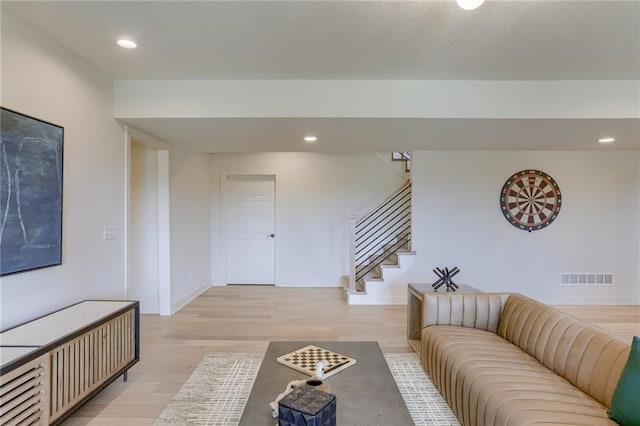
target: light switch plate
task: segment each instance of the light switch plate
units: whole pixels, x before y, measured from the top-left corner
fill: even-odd
[[[113,240],[118,238],[118,231],[116,227],[110,226],[105,226],[103,230],[103,236],[104,240]]]

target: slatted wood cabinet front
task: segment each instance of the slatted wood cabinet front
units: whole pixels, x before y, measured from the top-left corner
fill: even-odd
[[[139,302],[87,301],[0,334],[2,349],[2,371],[0,387],[0,425],[45,425],[59,423],[73,411],[127,370],[139,360]],[[6,358],[11,358],[11,352],[19,351],[19,347],[28,352],[7,362]],[[47,344],[40,344],[47,339],[53,339]],[[30,346],[25,345],[26,341],[35,342]],[[30,353],[27,348],[33,349]]]
[[[0,387],[0,425],[5,426],[45,424],[49,416],[49,409],[47,397],[49,386],[48,380],[49,376],[49,356],[45,354],[2,376]]]

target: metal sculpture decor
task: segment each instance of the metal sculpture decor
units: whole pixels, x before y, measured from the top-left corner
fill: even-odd
[[[440,278],[436,282],[432,284],[433,290],[437,290],[444,285],[446,288],[446,292],[455,291],[460,287],[451,279],[461,271],[458,267],[440,269],[437,267],[432,271]]]

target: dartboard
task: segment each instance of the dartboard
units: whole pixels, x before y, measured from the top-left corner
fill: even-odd
[[[547,226],[555,220],[560,210],[562,201],[559,186],[551,176],[544,172],[537,170],[522,170],[511,176],[503,185],[500,196],[500,203],[503,215],[516,228],[528,231],[538,230]]]

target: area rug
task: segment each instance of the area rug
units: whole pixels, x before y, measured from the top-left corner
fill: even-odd
[[[233,426],[238,424],[262,360],[264,354],[250,353],[211,353],[206,355],[180,390],[153,424],[159,426],[197,425],[202,426]],[[422,368],[416,355],[412,353],[385,354],[386,360],[413,419],[417,426],[429,425],[458,426],[459,423]]]

